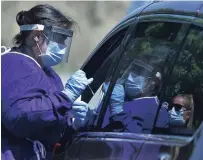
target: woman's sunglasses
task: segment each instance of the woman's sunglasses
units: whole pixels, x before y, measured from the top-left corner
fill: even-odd
[[[189,111],[193,108],[188,108],[186,109],[183,105],[177,104],[172,104],[172,105],[175,109],[176,111],[180,111],[182,109],[184,111]]]

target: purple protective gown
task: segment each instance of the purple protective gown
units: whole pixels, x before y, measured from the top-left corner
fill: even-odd
[[[123,132],[140,133],[151,133],[153,127],[153,123],[158,109],[159,103],[157,97],[142,97],[128,102],[124,102],[123,106],[124,110],[124,112],[110,118],[110,111],[109,106],[107,109],[102,126],[103,128],[109,124],[111,120],[116,121],[120,121],[123,125],[125,129]],[[156,125],[156,127],[164,128],[168,128],[169,126],[169,119],[167,109],[162,107],[160,110]]]
[[[64,114],[71,108],[71,104],[68,101],[63,93],[61,92],[64,88],[61,80],[54,70],[50,68],[42,69],[38,63],[33,59],[26,55],[14,52],[10,52],[1,56],[2,62],[1,66],[2,76],[2,85],[1,83],[2,91],[2,95],[1,99],[2,109],[1,107],[2,115],[2,160],[13,160],[11,159],[19,160],[36,159],[32,142],[25,139],[27,137],[33,140],[37,140],[43,143],[45,147],[53,144],[60,140],[64,132],[67,128],[67,116]]]

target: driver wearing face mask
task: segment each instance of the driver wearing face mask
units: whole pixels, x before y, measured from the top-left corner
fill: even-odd
[[[172,109],[169,111],[169,115],[170,125],[172,127],[186,127],[188,123],[192,116],[192,108],[191,99],[187,96],[181,95],[177,95],[179,96],[174,97],[172,101],[172,105],[173,105]]]

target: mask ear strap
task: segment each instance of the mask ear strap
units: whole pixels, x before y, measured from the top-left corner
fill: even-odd
[[[21,33],[23,31],[35,31],[33,30],[38,31],[43,31],[45,26],[40,24],[32,24],[28,25],[22,25],[21,24],[20,29]],[[39,50],[41,55],[42,55],[42,52],[39,46],[38,41],[39,41],[38,37],[35,37],[33,38],[36,43],[37,46]]]

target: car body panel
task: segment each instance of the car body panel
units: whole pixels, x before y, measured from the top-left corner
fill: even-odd
[[[161,157],[168,157],[168,159],[173,159],[177,158],[177,160],[181,160],[190,159],[201,160],[197,157],[203,156],[203,153],[200,153],[200,147],[203,141],[203,122],[199,128],[192,137],[175,136],[159,135],[146,134],[126,133],[120,133],[110,132],[106,133],[102,132],[93,132],[81,133],[77,135],[73,141],[73,145],[67,148],[66,156],[65,160],[78,158],[81,159],[97,159],[104,160],[108,159],[110,160],[133,159],[142,160],[144,159],[149,160],[157,159]],[[80,146],[79,150],[77,149],[78,154],[76,154],[76,147]],[[187,149],[187,153],[185,152]],[[192,154],[197,153],[199,154]]]

